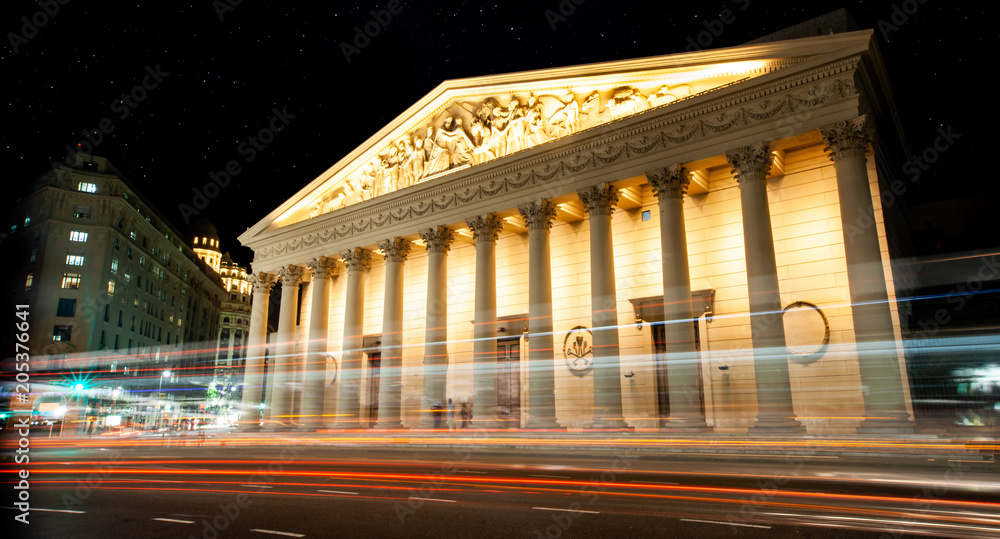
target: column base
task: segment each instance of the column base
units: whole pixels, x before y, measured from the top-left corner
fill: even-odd
[[[410,430],[404,426],[401,421],[396,421],[380,421],[370,427],[371,429],[378,430]]]
[[[915,423],[909,419],[888,417],[890,418],[866,418],[856,429],[859,434],[906,434],[915,432]]]
[[[793,418],[758,418],[756,422],[752,427],[748,428],[748,434],[773,434],[796,433],[806,433],[806,427]]]
[[[623,419],[596,419],[586,428],[589,430],[634,430],[634,428],[629,426]]]
[[[712,432],[714,429],[703,420],[679,419],[674,419],[670,420],[662,420],[659,426],[659,431],[665,433],[699,433]]]
[[[553,419],[537,419],[533,418],[528,420],[522,430],[566,430],[558,422]]]

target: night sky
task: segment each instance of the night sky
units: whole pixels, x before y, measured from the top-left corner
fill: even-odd
[[[567,15],[552,28],[547,12],[560,13],[560,1],[484,3],[406,2],[375,38],[347,61],[340,45],[354,40],[355,29],[373,21],[372,10],[384,10],[389,2],[291,4],[246,0],[231,9],[225,0],[179,3],[63,0],[55,16],[36,15],[43,9],[33,2],[8,0],[0,8],[0,27],[6,35],[0,47],[0,156],[5,186],[18,186],[44,172],[107,117],[114,130],[95,145],[94,153],[107,157],[181,232],[187,232],[178,205],[192,202],[193,190],[235,158],[243,170],[202,213],[217,225],[224,248],[245,265],[253,253],[237,244],[239,235],[444,80],[450,79],[684,52],[690,42],[728,7],[734,16],[708,48],[734,46],[844,6],[860,27],[876,29],[911,150],[917,153],[933,143],[941,127],[961,136],[922,177],[922,184],[909,194],[911,204],[958,196],[997,197],[995,128],[1000,124],[990,74],[998,48],[997,9],[978,3],[909,0],[905,2],[781,3],[752,0],[709,2],[561,2]],[[238,147],[270,122],[275,108],[294,115],[287,128],[250,160]],[[115,103],[158,67],[160,80],[139,100],[125,107]],[[45,24],[26,26],[21,17]]]

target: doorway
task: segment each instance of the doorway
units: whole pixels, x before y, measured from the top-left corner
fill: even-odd
[[[668,420],[670,416],[670,410],[667,362],[667,346],[664,322],[651,323],[657,386],[657,402],[660,421]],[[705,399],[702,372],[702,363],[700,359],[701,346],[699,325],[697,320],[693,320],[695,350],[698,355],[694,360],[697,371],[698,391],[699,404],[702,417],[705,417]]]
[[[497,418],[505,425],[520,427],[520,397],[521,393],[520,374],[520,338],[508,338],[497,340]]]

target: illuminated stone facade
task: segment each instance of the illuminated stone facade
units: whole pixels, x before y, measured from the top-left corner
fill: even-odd
[[[906,278],[892,269],[894,212],[883,210],[879,194],[894,178],[883,164],[900,150],[887,84],[870,30],[619,62],[446,81],[242,235],[240,241],[254,250],[255,304],[282,283],[276,365],[268,374],[269,425],[279,428],[427,427],[431,407],[438,402],[472,403],[477,428],[657,428],[684,431],[820,432],[829,431],[896,432],[913,429],[895,294]],[[244,408],[260,403],[267,313],[255,311],[251,321]]]

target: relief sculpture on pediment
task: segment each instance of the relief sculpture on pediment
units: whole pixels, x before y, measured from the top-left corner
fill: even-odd
[[[415,185],[442,173],[461,167],[479,165],[609,121],[615,120],[692,95],[694,91],[690,85],[661,86],[647,97],[639,89],[629,86],[585,93],[566,90],[565,94],[513,95],[504,100],[492,97],[476,102],[457,101],[435,113],[434,117],[395,141],[388,143],[384,149],[357,170],[328,189],[311,206],[309,216],[313,217]]]

